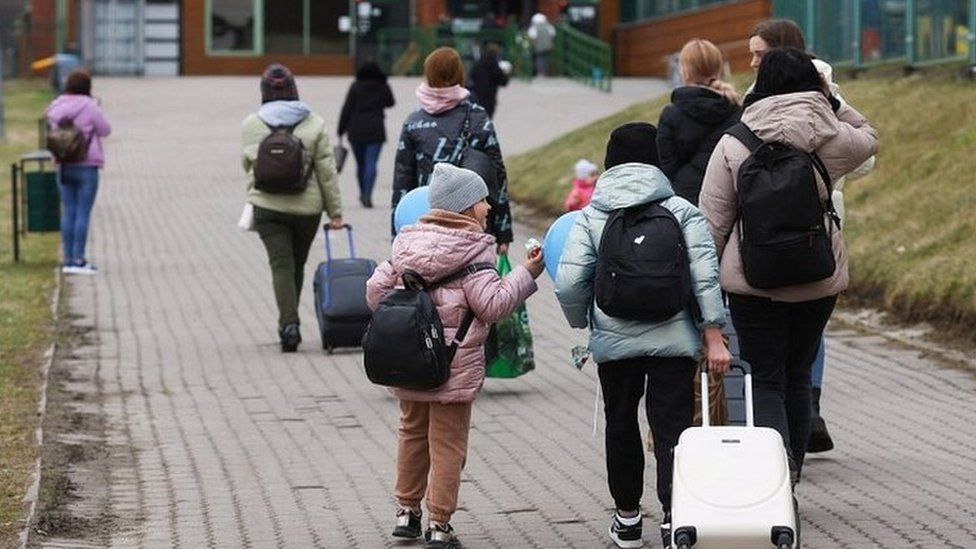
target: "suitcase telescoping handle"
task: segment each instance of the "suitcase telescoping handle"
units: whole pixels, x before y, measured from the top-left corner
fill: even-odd
[[[345,230],[347,235],[350,255],[351,259],[356,257],[352,232],[354,228],[349,224],[344,224],[341,230]],[[332,227],[328,224],[324,224],[323,228],[325,239],[325,244],[327,257],[327,261],[332,259],[330,233]]]
[[[754,414],[752,385],[750,369],[748,363],[739,359],[735,359],[729,369],[735,369],[741,371],[744,377],[744,388],[746,404],[746,423],[747,427],[754,427]],[[710,408],[709,399],[709,391],[707,363],[703,362],[701,368],[701,395],[702,417],[702,427],[709,427],[709,412]]]

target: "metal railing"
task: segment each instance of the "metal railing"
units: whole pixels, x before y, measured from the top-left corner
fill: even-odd
[[[610,92],[612,88],[613,56],[610,44],[585,34],[565,24],[560,24],[557,28],[555,44],[555,54],[556,68],[559,74],[576,80],[606,92]]]
[[[976,66],[976,0],[774,0],[774,16],[793,19],[803,28],[809,49],[836,66],[858,69],[887,64],[914,67],[938,64],[965,63]]]
[[[472,30],[442,26],[406,28],[385,28],[377,30],[377,61],[387,74],[400,75],[421,75],[423,62],[429,53],[438,47],[449,46],[457,49],[468,68],[480,55],[481,49],[485,43],[498,43],[502,49],[502,58],[512,63],[513,67],[512,76],[522,79],[532,79],[532,64],[531,47],[517,27],[513,25],[505,28],[480,29]]]

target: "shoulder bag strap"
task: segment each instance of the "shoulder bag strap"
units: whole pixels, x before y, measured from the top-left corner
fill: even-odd
[[[468,147],[470,143],[471,132],[470,129],[470,117],[472,109],[470,101],[466,110],[464,121],[463,119],[456,141],[460,141],[462,150],[456,161],[460,163],[463,158],[463,153]]]

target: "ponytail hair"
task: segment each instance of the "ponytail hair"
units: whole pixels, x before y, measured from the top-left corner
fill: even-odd
[[[723,80],[723,76],[727,69],[727,65],[720,50],[711,41],[696,38],[686,43],[681,50],[679,56],[679,63],[682,77],[686,83],[710,88],[727,99],[731,103],[738,105],[741,104],[741,99],[733,85]]]

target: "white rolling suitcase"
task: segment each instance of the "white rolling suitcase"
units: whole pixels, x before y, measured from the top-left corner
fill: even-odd
[[[702,391],[703,426],[688,428],[682,433],[674,450],[672,501],[672,549],[795,549],[799,547],[799,521],[793,496],[787,454],[781,437],[775,429],[754,426],[754,417],[751,375],[740,362],[732,366],[743,372],[745,381],[746,426],[708,426],[708,391]],[[704,367],[701,374],[703,386],[708,386]]]

